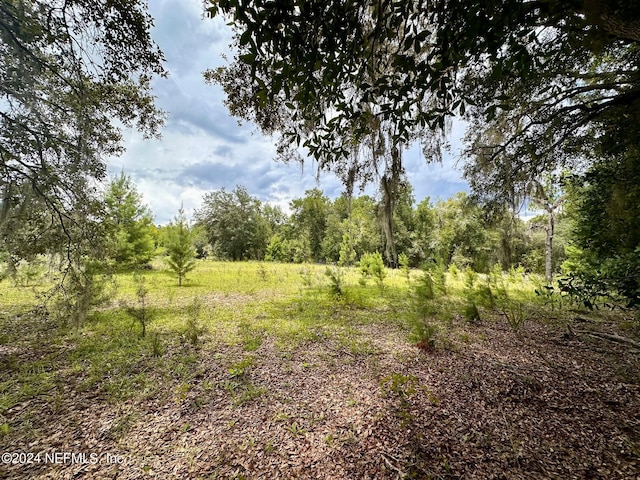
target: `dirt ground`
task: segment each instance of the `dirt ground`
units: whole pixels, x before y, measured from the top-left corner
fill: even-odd
[[[345,346],[327,338],[285,349],[267,337],[255,352],[244,352],[240,346],[224,346],[211,342],[199,351],[193,382],[186,386],[169,378],[157,378],[163,386],[163,394],[113,404],[98,393],[80,389],[72,373],[67,374],[65,393],[55,402],[37,397],[12,409],[5,415],[9,422],[31,422],[33,434],[2,444],[3,454],[21,452],[41,455],[39,459],[14,458],[18,463],[0,465],[0,477],[16,479],[138,479],[142,478],[181,479],[235,478],[240,479],[522,479],[640,479],[640,352],[636,347],[583,333],[592,328],[576,321],[573,332],[530,321],[518,336],[499,320],[465,328],[464,340],[449,348],[425,352],[408,342],[405,330],[389,325],[363,325],[357,345]]]

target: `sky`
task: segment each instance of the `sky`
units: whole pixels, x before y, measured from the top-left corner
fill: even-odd
[[[206,69],[226,65],[223,55],[230,57],[231,31],[224,20],[204,18],[201,0],[150,0],[149,7],[155,23],[152,36],[165,55],[168,78],[155,80],[153,86],[157,106],[168,114],[161,140],[144,140],[136,130],[126,129],[123,136],[126,152],[122,156],[108,159],[108,170],[112,177],[123,171],[133,179],[146,204],[151,208],[157,224],[167,224],[175,215],[182,204],[188,216],[201,206],[203,197],[208,192],[224,188],[229,191],[242,184],[251,195],[265,202],[286,208],[292,199],[303,197],[306,190],[318,187],[331,199],[338,196],[345,190],[337,178],[325,172],[317,179],[315,166],[309,160],[302,169],[299,164],[284,164],[274,160],[276,138],[264,136],[249,124],[239,125],[237,119],[231,117],[223,103],[225,96],[220,87],[205,84],[202,73]],[[454,123],[451,137],[452,151],[441,164],[427,164],[416,146],[404,152],[404,165],[417,202],[428,196],[433,200],[448,198],[456,192],[469,189],[455,165],[461,137],[464,133],[462,125]],[[372,186],[366,193],[375,194],[376,189]]]

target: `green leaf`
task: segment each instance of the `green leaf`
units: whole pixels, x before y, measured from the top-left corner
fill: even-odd
[[[239,41],[239,45],[242,46],[243,46],[247,45],[251,37],[252,31],[250,30],[246,30],[241,36]]]
[[[244,54],[239,56],[239,59],[244,63],[248,65],[253,65],[255,62],[256,58],[256,54]]]

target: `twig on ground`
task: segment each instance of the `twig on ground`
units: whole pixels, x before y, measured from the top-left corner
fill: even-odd
[[[577,330],[574,330],[574,333],[586,335],[611,341],[617,343],[621,343],[629,345],[635,347],[636,349],[640,349],[640,343],[631,339],[617,335],[597,332]]]

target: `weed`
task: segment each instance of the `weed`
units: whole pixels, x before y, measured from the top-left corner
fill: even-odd
[[[463,314],[467,321],[473,324],[478,324],[482,321],[478,307],[478,303],[487,303],[487,298],[492,296],[490,286],[477,285],[479,275],[468,267],[465,271],[464,296],[466,300],[466,305]],[[490,299],[488,303],[491,303]]]
[[[136,285],[136,294],[138,301],[138,307],[128,307],[128,313],[140,323],[141,327],[141,337],[146,337],[146,328],[151,318],[149,310],[147,306],[147,297],[148,291],[146,283],[146,278],[136,272],[134,275],[134,281]]]
[[[521,302],[515,301],[507,301],[502,311],[507,320],[510,327],[514,332],[518,333],[524,324],[527,319],[527,314],[526,310],[524,306]]]
[[[474,301],[470,301],[465,308],[464,315],[467,320],[468,321],[473,324],[478,324],[481,322],[481,318],[479,310]]]
[[[377,353],[377,349],[370,341],[366,340],[361,341],[357,339],[351,338],[348,342],[348,346],[349,350],[352,355],[373,355]]]
[[[301,277],[303,285],[307,287],[311,287],[313,284],[313,275],[311,269],[307,267],[302,267],[299,271],[299,273]]]
[[[460,271],[456,264],[455,263],[451,263],[448,269],[449,274],[454,278],[457,278],[460,272]]]
[[[241,322],[238,326],[238,330],[241,337],[241,341],[243,345],[245,351],[252,352],[250,351],[255,351],[259,348],[262,343],[263,339],[261,335],[252,328],[248,322]]]
[[[512,330],[517,333],[524,324],[527,319],[527,312],[523,302],[510,297],[509,292],[509,282],[505,277],[497,264],[489,275],[489,283],[488,288],[496,294],[492,298],[492,300],[506,318],[509,325]],[[524,274],[522,269],[515,270],[511,269],[508,277],[512,283],[521,282]]]
[[[289,426],[285,426],[285,430],[286,430],[293,434],[294,437],[303,436],[306,432],[306,430],[304,429],[295,422]]]
[[[477,304],[483,306],[495,309],[496,305],[496,299],[488,279],[486,284],[477,286],[474,293],[474,298]]]
[[[256,440],[254,436],[252,435],[250,435],[247,440],[248,441],[244,442],[240,448],[242,450],[247,450],[248,448],[252,448],[256,446]]]
[[[228,369],[231,378],[223,383],[225,390],[234,397],[234,406],[238,406],[261,396],[267,392],[267,388],[258,388],[251,384],[247,377],[248,369],[254,365],[255,357],[246,357],[234,364]]]
[[[281,422],[289,420],[291,417],[290,415],[285,412],[281,412],[283,411],[279,412],[274,416],[274,420],[278,422]]]
[[[223,388],[230,394],[234,394],[235,390],[241,386],[241,385],[238,381],[225,380],[222,384]]]
[[[253,400],[263,395],[267,392],[267,389],[262,387],[256,387],[250,383],[245,383],[240,390],[239,394],[235,396],[234,401],[234,406],[238,406]]]
[[[273,441],[269,440],[264,444],[262,449],[264,452],[265,453],[269,454],[275,452],[276,450],[275,446]]]
[[[216,385],[216,383],[210,380],[205,380],[202,385],[203,390],[206,391],[211,391],[215,389]]]
[[[174,398],[175,402],[179,404],[186,400],[187,396],[188,393],[190,389],[190,385],[188,383],[184,382],[180,384],[175,388],[175,392]]]
[[[255,357],[249,356],[232,365],[228,370],[231,378],[242,378],[242,379],[246,378],[247,370],[255,364]]]
[[[425,319],[417,322],[412,333],[413,340],[415,341],[418,348],[424,352],[431,352],[436,350],[436,339],[440,329],[435,325],[429,322]]]
[[[493,291],[498,293],[498,297],[502,293],[506,292],[506,284],[502,270],[499,264],[496,264],[490,272],[489,275],[489,286]]]
[[[400,269],[408,284],[412,283],[411,282],[411,271],[409,265],[409,259],[405,252],[399,254],[398,258],[398,262],[400,266]]]
[[[269,279],[269,274],[267,270],[264,265],[265,264],[260,263],[258,266],[257,273],[258,277],[264,282],[267,282]]]
[[[419,380],[414,375],[406,375],[394,372],[380,380],[380,386],[382,391],[382,395],[386,397],[392,396],[398,399],[400,403],[398,414],[402,421],[404,427],[413,420],[413,416],[409,410],[409,405],[408,401],[412,396],[416,394],[419,386]]]
[[[399,398],[402,403],[406,403],[407,399],[414,395],[417,391],[417,385],[419,385],[419,380],[414,375],[406,375],[394,372],[389,375],[384,377],[380,380],[380,384],[384,397],[393,394]]]
[[[187,312],[186,329],[185,334],[187,339],[192,346],[197,346],[199,342],[200,336],[206,332],[206,330],[200,323],[200,313],[202,309],[202,305],[201,300],[196,296],[187,308]]]
[[[343,445],[354,445],[358,443],[358,439],[356,435],[352,430],[348,430],[345,434],[340,437],[339,440]]]
[[[161,357],[164,353],[164,345],[161,337],[158,332],[153,332],[150,336],[150,343],[152,355],[154,357]]]
[[[374,253],[366,253],[361,257],[360,264],[360,271],[365,284],[367,279],[373,278],[380,288],[382,289],[384,285],[384,280],[387,275],[382,256],[379,252]]]
[[[463,333],[459,333],[458,337],[461,342],[466,343],[471,343],[472,339],[472,338],[469,333],[465,332],[461,332]]]
[[[423,269],[423,273],[414,287],[414,291],[415,297],[419,304],[423,306],[427,306],[439,295],[447,295],[445,270],[439,265],[429,265]]]
[[[474,286],[474,285],[478,279],[478,275],[474,270],[469,267],[467,267],[464,272],[464,280],[465,286],[468,291],[472,291]]]
[[[563,298],[560,292],[556,292],[555,288],[552,286],[544,283],[542,277],[534,277],[534,285],[535,289],[534,291],[537,298],[546,306],[550,307],[552,312],[562,308],[562,304]]]

